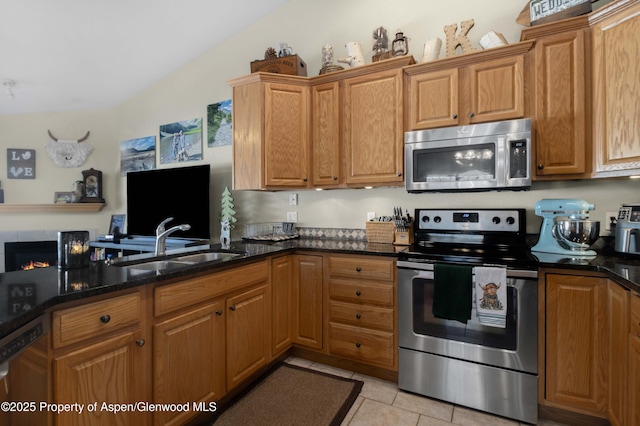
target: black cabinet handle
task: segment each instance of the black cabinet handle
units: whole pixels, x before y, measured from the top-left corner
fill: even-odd
[[[354,345],[358,348],[362,347],[361,346],[361,343],[359,342],[358,342]]]
[[[222,314],[222,310],[218,309],[220,310],[218,310],[214,313],[216,313],[216,315],[221,316]]]
[[[453,119],[457,119],[458,117],[458,115],[457,114],[453,114],[452,117]]]
[[[356,316],[357,319],[361,319],[361,314],[359,313],[357,313]]]
[[[355,294],[357,295],[355,296],[361,296],[361,291],[357,290]]]
[[[333,180],[335,181],[339,178],[337,176],[333,176]]]
[[[469,114],[469,118],[473,118],[475,116],[474,112],[470,112]]]
[[[140,339],[136,340],[136,345],[140,347],[144,346],[145,342],[145,340],[143,339]]]
[[[104,315],[100,317],[100,320],[101,322],[106,324],[107,323],[110,321],[110,315]]]
[[[233,305],[228,308],[232,311],[235,311],[236,310],[236,306],[234,305]]]
[[[537,170],[542,170],[544,169],[544,165],[542,164],[538,164],[537,168],[539,169]]]
[[[359,272],[361,272],[361,267],[356,267],[356,271]]]

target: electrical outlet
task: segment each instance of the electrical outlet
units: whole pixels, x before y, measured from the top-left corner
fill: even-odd
[[[375,216],[375,212],[367,212],[367,221],[375,219],[376,215]]]
[[[612,217],[614,220],[618,218],[618,213],[617,211],[615,212],[606,212],[605,219],[605,230],[607,231],[611,231],[611,227]]]
[[[293,194],[289,194],[289,205],[294,206],[298,204],[298,194],[294,193]]]
[[[287,212],[287,222],[290,222],[297,223],[298,219],[297,212]]]

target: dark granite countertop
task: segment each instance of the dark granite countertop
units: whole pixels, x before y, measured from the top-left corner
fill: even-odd
[[[59,304],[121,290],[187,276],[201,272],[224,269],[255,261],[273,254],[299,250],[387,256],[395,257],[404,247],[363,241],[312,239],[303,238],[274,244],[260,244],[244,242],[233,242],[230,251],[241,255],[231,259],[202,263],[183,269],[158,272],[139,270],[96,262],[85,268],[62,270],[53,267],[0,274],[0,338],[4,337],[21,326]],[[634,291],[640,292],[640,257],[622,257],[614,253],[607,252],[593,258],[539,258],[538,266],[604,272],[613,280]],[[136,255],[121,259],[116,263],[124,265],[153,255]],[[203,250],[201,246],[196,249],[173,250],[168,256]],[[211,245],[209,251],[220,251],[220,245]]]

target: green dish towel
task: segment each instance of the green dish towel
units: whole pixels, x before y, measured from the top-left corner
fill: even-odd
[[[443,319],[456,320],[466,324],[467,320],[471,319],[472,301],[472,267],[458,265],[440,264],[435,264],[434,269],[434,290],[432,312],[434,317]]]

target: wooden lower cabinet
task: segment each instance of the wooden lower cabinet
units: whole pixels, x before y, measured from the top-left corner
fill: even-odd
[[[289,349],[292,343],[293,323],[293,317],[294,265],[294,256],[288,255],[275,258],[271,260],[271,280],[272,302],[271,308],[272,328],[271,354],[274,357]]]
[[[294,260],[293,313],[292,323],[293,327],[293,340],[295,344],[313,349],[323,349],[323,257],[318,255],[293,255]]]
[[[270,318],[270,299],[268,291],[268,286],[265,284],[226,298],[226,385],[228,391],[241,383],[264,366],[270,361],[270,347],[269,338],[271,325]]]
[[[545,273],[544,277],[545,281],[544,301],[546,314],[543,318],[542,330],[545,334],[546,345],[543,359],[547,363],[539,371],[545,383],[540,403],[597,417],[607,417],[607,362],[608,358],[607,343],[607,278],[557,273]]]
[[[608,418],[612,425],[623,426],[628,424],[626,420],[627,414],[627,392],[629,325],[629,290],[609,280],[607,313],[608,323],[607,329],[608,333],[609,366],[608,375],[608,397],[607,401],[608,411]]]
[[[53,373],[55,378],[54,399],[57,403],[81,404],[85,407],[98,403],[97,409],[90,411],[86,409],[80,414],[73,412],[66,412],[58,414],[55,419],[57,425],[125,425],[144,424],[146,413],[138,411],[113,412],[109,410],[109,404],[125,404],[148,400],[147,388],[144,376],[145,360],[141,330],[128,330],[110,336],[88,345],[84,345],[63,355],[53,357]]]
[[[629,347],[628,358],[629,366],[626,377],[628,378],[627,387],[628,392],[626,401],[628,409],[627,415],[628,417],[627,425],[640,425],[640,294],[633,292],[630,296],[630,322]]]
[[[397,329],[395,260],[367,256],[343,256],[333,255],[329,257],[328,310],[328,350],[330,354],[347,358],[374,366],[397,371]]]
[[[153,399],[154,403],[181,404],[189,404],[189,411],[158,411],[153,413],[154,425],[181,425],[198,413],[193,404],[202,403],[203,408],[220,399],[224,393],[225,380],[224,327],[224,300],[219,299],[197,309],[190,309],[173,316],[154,325],[153,330]]]
[[[117,296],[56,311],[52,315],[52,336],[53,358],[52,362],[53,382],[53,402],[60,404],[80,404],[86,408],[81,412],[62,412],[54,416],[55,425],[119,425],[146,424],[148,413],[139,410],[115,412],[117,408],[124,405],[150,400],[148,372],[150,355],[145,329],[144,290]],[[87,409],[89,405],[95,406],[94,410]]]

